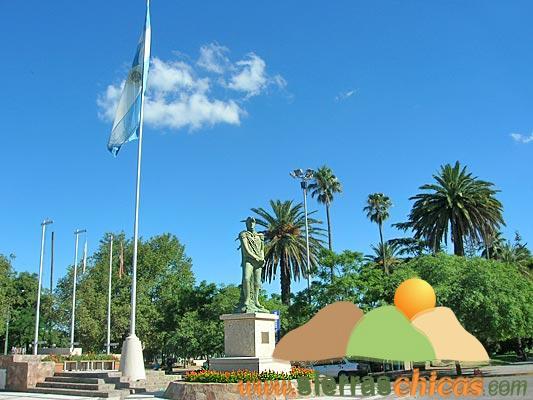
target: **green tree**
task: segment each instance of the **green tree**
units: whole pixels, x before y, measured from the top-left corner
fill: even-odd
[[[290,305],[291,280],[299,280],[301,276],[307,277],[306,262],[305,217],[302,203],[294,205],[291,201],[270,200],[271,212],[261,208],[252,208],[252,211],[258,215],[257,224],[265,228],[264,232],[266,245],[265,252],[265,267],[263,271],[263,279],[271,282],[272,278],[276,276],[279,265],[280,270],[280,276],[282,304]],[[323,230],[317,226],[321,222],[311,217],[315,212],[310,212],[308,219],[309,226],[310,270],[316,267],[319,253],[322,247],[321,235]]]
[[[387,254],[385,251],[385,245],[383,235],[383,222],[389,218],[389,210],[392,205],[390,198],[382,193],[374,193],[368,195],[367,204],[363,209],[370,220],[378,225],[379,229],[381,248],[382,254]],[[384,257],[383,262],[384,271],[388,274],[389,272],[387,259]]]
[[[437,305],[448,307],[452,309],[464,327],[481,341],[489,352],[497,350],[500,342],[512,339],[516,341],[530,337],[533,330],[533,282],[530,278],[525,279],[517,265],[479,258],[468,259],[461,257],[440,254],[436,256],[425,256],[412,260],[404,265],[415,274],[430,283],[435,290],[437,298]]]
[[[12,271],[11,260],[4,256],[5,255],[0,254],[0,322],[0,335],[4,335],[5,333],[6,318],[8,318],[9,314],[11,299]]]
[[[341,183],[330,168],[325,165],[317,169],[314,175],[314,181],[308,186],[311,191],[311,195],[314,199],[316,197],[318,202],[325,205],[326,209],[328,232],[328,247],[331,252],[332,250],[332,234],[330,214],[330,206],[334,199],[334,194],[343,192]]]
[[[166,320],[174,317],[170,304],[177,302],[192,290],[194,283],[191,260],[186,256],[184,247],[174,235],[164,234],[145,241],[141,239],[139,243],[137,284],[137,334],[145,345],[145,356],[150,359],[160,354],[165,338],[172,334],[178,326],[174,323],[169,324]],[[105,345],[106,333],[108,279],[109,263],[109,240],[107,234],[101,241],[98,250],[90,257],[86,273],[79,276],[77,291],[75,338],[86,351],[102,351]],[[132,242],[125,239],[123,234],[114,235],[115,243],[113,250],[112,320],[111,341],[122,343],[129,331],[132,247]],[[72,292],[72,266],[65,277],[59,280],[56,291],[58,304],[58,322],[69,332]],[[124,242],[124,263],[125,275],[120,278],[118,273],[119,267],[120,242]]]
[[[504,223],[502,214],[503,206],[494,196],[500,191],[494,189],[494,183],[481,180],[471,174],[466,167],[462,167],[458,161],[454,166],[447,164],[443,166],[438,174],[433,176],[436,183],[423,185],[419,189],[425,191],[410,198],[415,201],[406,223],[396,225],[402,229],[413,229],[416,239],[424,238],[432,247],[435,252],[443,240],[446,244],[449,230],[454,247],[454,255],[464,256],[465,252],[464,242],[467,237],[479,242],[486,241],[491,232],[497,232]]]

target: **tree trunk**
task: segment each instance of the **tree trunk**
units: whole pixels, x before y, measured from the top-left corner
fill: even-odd
[[[460,363],[461,362],[456,361],[455,364],[456,369],[456,373],[458,376],[462,375],[462,369]]]
[[[527,361],[527,355],[524,349],[523,343],[521,338],[517,338],[516,345],[516,353],[518,360],[523,361]]]
[[[286,256],[282,256],[280,260],[280,267],[281,271],[280,272],[281,276],[280,280],[281,286],[281,292],[282,304],[289,306],[290,304],[291,282],[289,265],[288,260]]]
[[[387,258],[385,252],[384,242],[382,228],[382,224],[380,221],[379,226],[379,228],[380,238],[383,263],[384,270],[387,275],[389,274],[389,271],[387,263]]]
[[[452,238],[454,246],[454,255],[459,256],[463,256],[465,255],[464,248],[464,243],[462,235],[457,232],[457,227],[452,222],[451,226],[452,234]]]
[[[328,235],[328,240],[329,250],[332,251],[332,234],[331,230],[330,213],[330,206],[327,202],[326,204],[326,213],[327,217]]]

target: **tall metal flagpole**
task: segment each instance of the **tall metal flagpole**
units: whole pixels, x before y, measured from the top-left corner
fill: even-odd
[[[50,291],[52,294],[53,290],[53,279],[54,259],[54,245],[55,233],[53,230],[51,233],[51,249],[50,268]]]
[[[33,354],[36,355],[38,354],[38,338],[39,334],[40,312],[41,293],[42,281],[42,275],[44,254],[45,238],[46,229],[46,225],[50,224],[54,221],[48,220],[44,220],[41,224],[42,231],[41,240],[40,262],[39,271],[38,288],[37,297],[36,312],[35,327],[33,349]]]
[[[77,277],[77,273],[78,255],[79,234],[87,232],[85,229],[81,230],[78,229],[74,232],[75,236],[75,251],[74,268],[73,285],[72,304],[71,319],[70,342],[70,348],[71,354],[74,349],[75,320],[76,298]]]
[[[129,335],[125,340],[122,347],[122,353],[120,367],[123,378],[133,381],[146,379],[143,354],[142,348],[142,344],[136,334],[136,305],[137,283],[138,244],[139,238],[139,213],[143,135],[145,92],[148,74],[148,70],[150,54],[151,36],[150,16],[149,9],[150,1],[146,0],[146,11],[145,26],[142,47],[140,41],[134,63],[129,74],[129,81],[138,83],[141,51],[142,49],[142,75],[140,75],[142,82],[140,93],[140,103],[138,132],[137,167],[135,199],[134,225],[132,271],[130,329]],[[110,138],[111,148],[108,142],[108,149],[113,150],[113,144],[119,147],[127,141],[120,134],[124,134],[124,129],[119,127],[117,130],[119,138],[113,138],[114,129]],[[136,96],[129,105],[130,109],[137,98]],[[120,119],[125,116],[119,113]],[[128,137],[132,138],[130,133],[128,131]],[[129,92],[122,92],[126,94],[126,99]]]
[[[110,235],[110,245],[109,268],[108,291],[108,296],[107,319],[107,335],[106,350],[106,354],[109,355],[110,353],[111,321],[111,302],[112,280],[112,272],[113,250],[113,235]]]
[[[136,327],[136,299],[137,277],[138,235],[139,237],[139,214],[140,192],[141,170],[142,148],[143,134],[144,104],[144,96],[141,97],[140,120],[138,144],[137,165],[136,190],[135,201],[134,230],[133,254],[132,273],[131,304],[130,327],[130,335],[135,337]]]

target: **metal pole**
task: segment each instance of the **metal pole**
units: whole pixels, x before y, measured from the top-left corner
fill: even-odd
[[[135,335],[136,327],[136,303],[137,273],[138,235],[139,237],[139,213],[140,193],[141,171],[142,150],[144,109],[144,95],[141,99],[139,132],[138,145],[137,170],[135,203],[134,226],[133,251],[132,274],[131,301],[130,330],[130,335]]]
[[[107,333],[106,352],[108,356],[110,353],[111,321],[111,301],[112,279],[112,271],[113,249],[113,234],[110,237],[110,245],[109,268],[108,291],[108,296],[107,319]]]
[[[304,204],[305,223],[306,239],[306,247],[307,269],[307,275],[308,295],[308,299],[311,303],[311,294],[310,289],[311,285],[310,280],[310,274],[311,270],[310,261],[309,233],[308,223],[307,200],[307,181],[304,180],[300,183],[303,190]]]
[[[7,316],[6,323],[5,343],[4,346],[4,355],[8,356],[8,347],[9,333],[10,315],[10,311]]]
[[[78,248],[79,240],[79,234],[85,232],[85,230],[77,230],[74,232],[75,236],[75,254],[74,265],[73,284],[72,305],[71,320],[70,343],[70,351],[72,352],[74,348],[75,319],[76,297],[77,275]]]
[[[53,279],[54,259],[54,248],[55,232],[51,232],[51,251],[50,270],[50,291],[52,294],[53,290]]]
[[[42,230],[40,260],[39,272],[38,285],[37,299],[36,310],[36,315],[34,337],[34,341],[33,354],[37,356],[38,346],[38,340],[40,317],[40,303],[41,297],[42,275],[44,252],[46,227],[46,225],[53,223],[49,220],[44,220],[41,224]]]

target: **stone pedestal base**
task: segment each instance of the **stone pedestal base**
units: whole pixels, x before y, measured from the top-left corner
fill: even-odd
[[[229,357],[225,358],[210,359],[210,369],[218,371],[227,371],[246,370],[258,372],[271,371],[289,373],[291,370],[291,365],[288,361],[279,360],[269,357]]]
[[[289,362],[272,358],[272,356],[275,346],[275,330],[276,322],[279,318],[279,315],[264,313],[247,313],[243,314],[225,314],[219,318],[224,321],[225,345],[225,358],[210,359],[210,369],[220,371],[245,370],[260,372],[266,371],[285,372],[290,372],[291,366]]]
[[[123,344],[120,365],[120,370],[122,373],[122,377],[130,381],[146,380],[144,365],[144,362],[141,342],[136,335],[130,335],[125,340]]]

